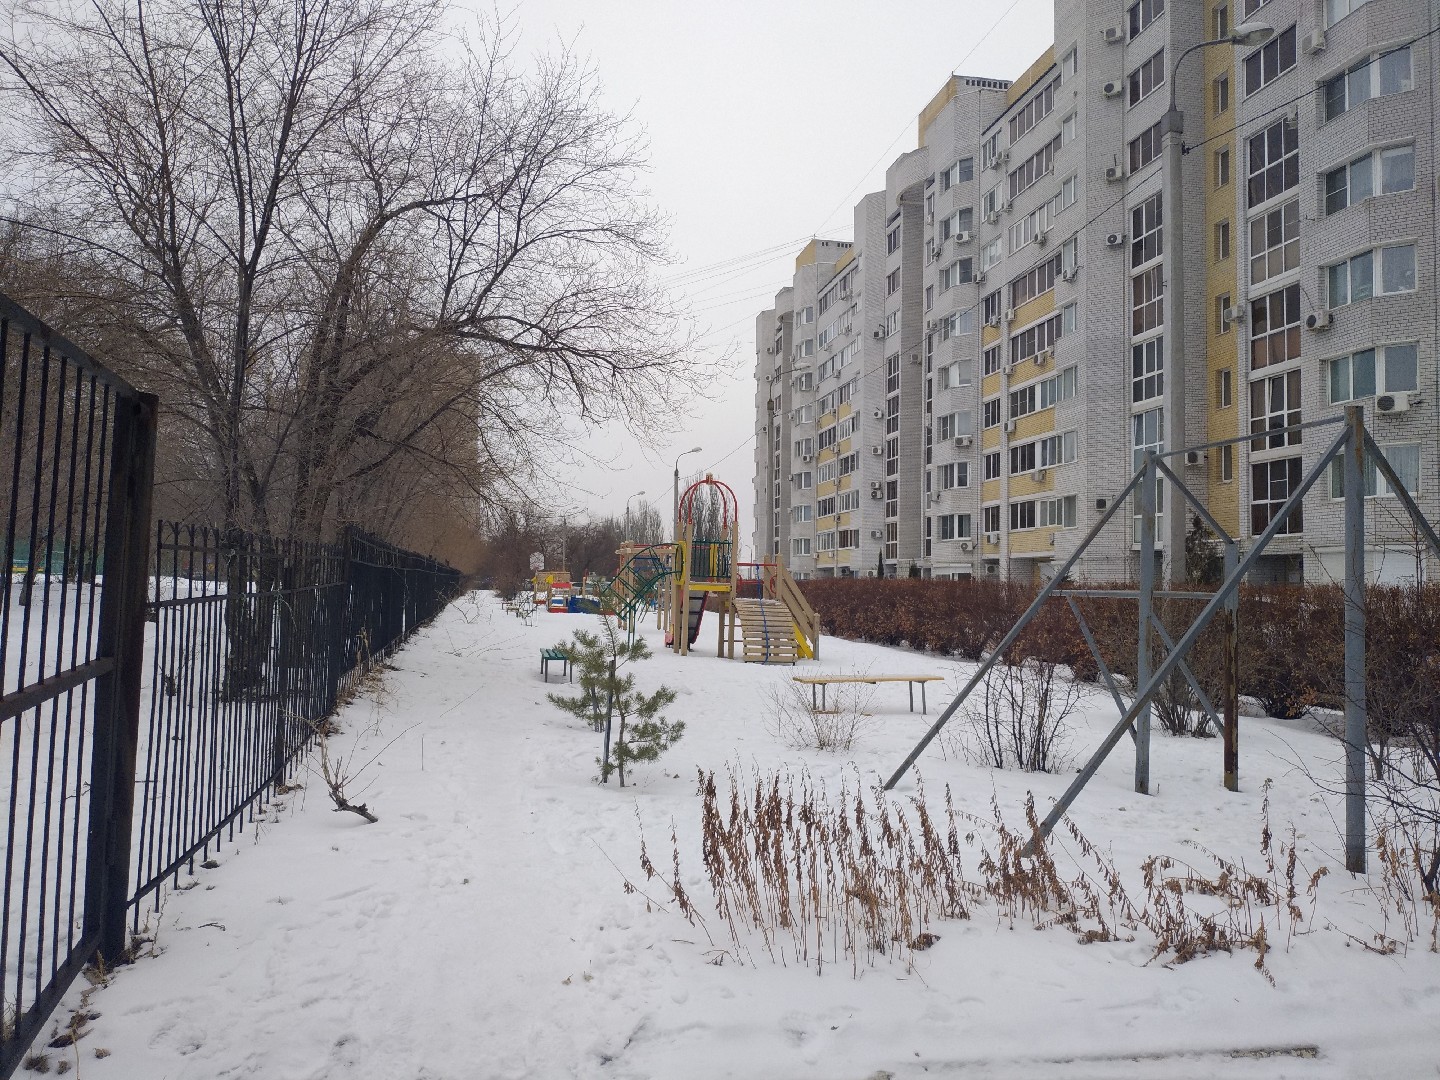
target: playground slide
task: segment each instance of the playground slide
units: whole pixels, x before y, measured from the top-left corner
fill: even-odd
[[[699,631],[705,608],[706,594],[701,592],[691,593],[688,599],[688,643],[693,646],[698,637]]]

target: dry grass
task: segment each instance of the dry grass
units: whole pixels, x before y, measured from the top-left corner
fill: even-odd
[[[762,774],[731,765],[721,782],[713,772],[698,771],[703,861],[715,908],[731,943],[715,957],[753,963],[757,951],[783,965],[848,967],[854,976],[883,959],[913,969],[914,954],[940,940],[933,926],[942,919],[968,919],[988,906],[1003,923],[1067,929],[1082,943],[1149,938],[1154,961],[1179,964],[1216,952],[1254,951],[1256,969],[1273,983],[1265,958],[1311,926],[1324,866],[1312,872],[1302,866],[1293,827],[1284,841],[1276,841],[1269,825],[1268,793],[1262,809],[1259,871],[1199,848],[1207,867],[1157,855],[1142,863],[1143,893],[1128,885],[1112,861],[1067,820],[1063,833],[1042,841],[1033,800],[1026,799],[1024,828],[1009,826],[993,797],[989,818],[958,811],[947,785],[942,808],[932,812],[918,776],[916,794],[898,800],[862,785],[857,771],[846,775],[834,796],[805,770]],[[664,875],[654,866],[641,839],[641,867],[648,881],[657,881],[690,924],[709,928],[683,885],[679,844],[672,826],[671,871]]]
[[[818,707],[810,687],[787,680],[773,684],[767,692],[766,730],[789,747],[800,749],[814,749],[831,753],[850,752],[878,724],[870,710],[875,692],[874,686],[866,684],[834,684],[829,689],[825,708]]]

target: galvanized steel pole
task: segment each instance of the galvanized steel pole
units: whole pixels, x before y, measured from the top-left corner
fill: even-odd
[[[1343,588],[1344,603],[1345,731],[1346,790],[1345,807],[1345,854],[1347,870],[1364,874],[1367,865],[1365,808],[1366,790],[1365,761],[1367,714],[1365,658],[1366,644],[1365,599],[1365,536],[1364,513],[1365,487],[1363,460],[1365,436],[1362,406],[1347,406],[1346,421],[1349,436],[1344,451],[1345,540],[1344,545],[1345,569]]]

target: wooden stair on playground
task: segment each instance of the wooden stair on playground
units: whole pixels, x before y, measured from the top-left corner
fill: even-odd
[[[746,598],[736,598],[733,602],[739,618],[743,644],[743,661],[748,662],[793,664],[797,662],[799,650],[794,619],[785,604],[778,600]]]

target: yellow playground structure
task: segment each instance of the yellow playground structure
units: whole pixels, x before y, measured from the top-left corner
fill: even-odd
[[[653,545],[625,544],[620,548],[620,567],[609,590],[614,609],[632,630],[643,612],[655,607],[658,625],[666,631],[666,645],[685,656],[697,640],[705,611],[714,612],[718,621],[717,656],[735,658],[737,637],[745,662],[794,664],[797,660],[819,657],[819,620],[779,558],[771,562],[739,562],[734,558],[738,547],[738,505],[732,489],[708,475],[688,488],[679,500],[674,543]]]

